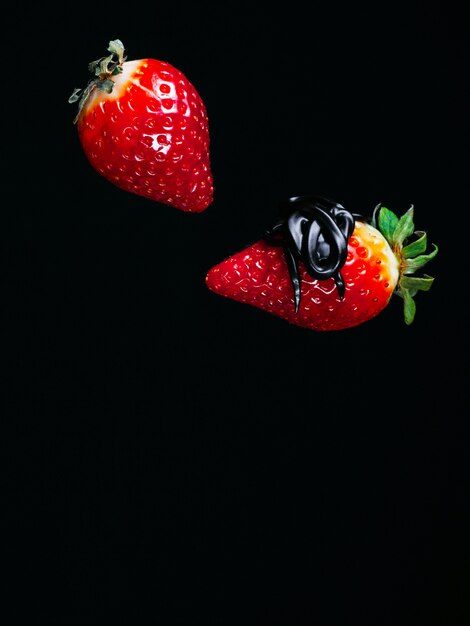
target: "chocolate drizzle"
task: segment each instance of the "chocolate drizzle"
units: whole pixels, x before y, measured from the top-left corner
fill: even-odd
[[[281,218],[269,229],[264,232],[264,240],[271,245],[283,247],[286,260],[294,292],[295,310],[299,310],[301,295],[301,286],[297,262],[302,261],[309,275],[318,280],[334,279],[340,299],[344,299],[345,285],[340,271],[346,261],[348,241],[354,230],[356,219],[363,220],[360,215],[350,213],[341,205],[325,197],[313,195],[314,196],[294,196],[281,203],[280,208]]]

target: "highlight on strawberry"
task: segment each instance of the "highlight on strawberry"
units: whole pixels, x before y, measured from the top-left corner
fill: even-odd
[[[415,231],[413,205],[400,217],[379,203],[375,208],[370,219],[351,213],[338,203],[324,196],[293,196],[280,204],[280,217],[272,227],[267,229],[260,240],[224,260],[210,269],[206,276],[206,285],[214,293],[253,306],[280,317],[295,325],[319,331],[331,331],[352,328],[375,317],[388,306],[393,293],[403,299],[404,322],[409,326],[415,318],[416,308],[414,298],[419,291],[429,291],[434,279],[427,275],[417,276],[413,274],[436,256],[438,249],[435,243],[428,253],[427,234],[420,230]]]
[[[207,110],[197,90],[181,71],[167,62],[150,58],[126,61],[123,43],[117,38],[109,43],[108,55],[90,63],[88,67],[93,76],[84,89],[75,89],[69,99],[69,103],[78,103],[78,110],[74,121],[83,150],[92,167],[107,180],[121,189],[187,212],[202,212],[212,203],[214,191],[210,160],[210,143]]]

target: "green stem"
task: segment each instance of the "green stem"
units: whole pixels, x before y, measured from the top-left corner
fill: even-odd
[[[78,120],[86,102],[95,88],[108,93],[112,92],[114,85],[112,77],[122,72],[122,67],[126,59],[124,55],[124,46],[120,40],[116,39],[109,42],[108,51],[112,53],[88,64],[88,69],[94,76],[88,83],[85,89],[75,88],[68,100],[69,103],[74,103],[78,101],[78,111],[73,121],[74,125]]]

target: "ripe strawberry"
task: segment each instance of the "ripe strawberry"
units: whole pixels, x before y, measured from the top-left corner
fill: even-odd
[[[325,198],[310,196],[296,196],[282,206],[286,214],[255,243],[211,268],[206,277],[206,285],[213,292],[240,302],[246,303],[278,316],[295,325],[321,331],[330,331],[354,327],[378,315],[388,304],[393,293],[403,297],[405,322],[411,325],[415,314],[414,296],[418,290],[428,291],[434,279],[428,276],[412,277],[412,273],[423,266],[437,254],[437,246],[426,255],[426,234],[421,231],[414,232],[413,206],[400,218],[387,208],[377,206],[370,221],[348,212],[340,205]]]
[[[102,176],[121,189],[188,212],[203,212],[213,201],[213,182],[210,164],[208,120],[205,105],[195,88],[179,70],[166,62],[149,58],[127,61],[121,40],[110,41],[108,50],[111,54],[89,64],[89,69],[94,75],[84,90],[75,89],[68,101],[72,103],[79,101],[77,115],[74,121],[77,125],[79,138],[86,156],[91,164]]]

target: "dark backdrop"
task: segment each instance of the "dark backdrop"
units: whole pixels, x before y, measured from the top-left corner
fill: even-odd
[[[1,213],[2,336],[5,480],[3,545],[11,608],[4,624],[19,623],[23,612],[32,610],[37,623],[60,626],[238,624],[301,626],[462,626],[469,623],[468,494],[467,361],[468,63],[468,21],[462,4],[435,1],[399,4],[323,3],[138,3],[121,6],[15,6],[4,13],[3,88],[4,194]],[[203,280],[209,268],[260,237],[284,197],[314,192],[329,194],[352,211],[369,214],[379,201],[401,214],[414,203],[416,223],[441,250],[426,269],[436,279],[430,293],[418,294],[416,322],[405,327],[398,297],[377,318],[355,329],[333,333],[311,332],[209,292]],[[80,149],[68,96],[88,79],[87,63],[104,54],[109,40],[122,39],[130,60],[150,56],[177,65],[196,86],[208,109],[216,199],[204,214],[187,214],[116,189],[92,170]]]

